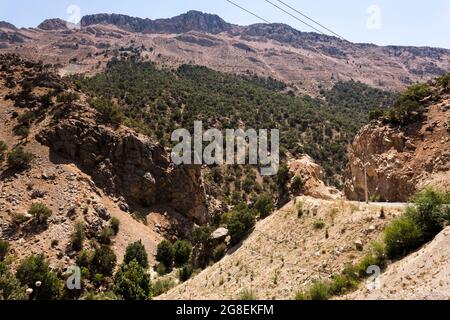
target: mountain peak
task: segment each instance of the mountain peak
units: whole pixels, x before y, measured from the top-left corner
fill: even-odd
[[[182,33],[192,31],[201,31],[215,34],[227,31],[231,29],[232,25],[224,21],[223,19],[216,15],[204,13],[199,11],[188,11],[188,12],[172,18],[155,20],[140,18],[119,14],[97,14],[84,16],[81,21],[81,26],[88,26],[98,24],[111,24],[128,31],[147,33]]]
[[[0,28],[10,29],[14,30],[18,29],[14,25],[8,22],[4,21],[0,21]]]
[[[63,20],[58,18],[53,18],[55,19],[48,19],[44,20],[41,24],[38,25],[38,28],[44,30],[63,30],[68,29],[67,24],[67,22]]]

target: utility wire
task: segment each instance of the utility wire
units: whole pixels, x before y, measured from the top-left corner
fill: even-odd
[[[320,23],[306,15],[298,10],[294,8],[288,4],[280,0],[276,0],[285,6],[289,8],[297,13],[311,21],[319,26],[335,35],[343,40],[347,41],[346,39],[337,33],[330,29],[326,27]]]
[[[302,20],[296,16],[287,11],[279,6],[268,0],[264,0],[268,3],[277,8],[285,13],[289,15],[295,19],[306,25],[319,33],[323,35],[327,35],[325,33],[316,28],[310,24]]]
[[[265,22],[270,24],[271,23],[267,20],[246,9],[232,1],[228,0],[225,0],[228,2],[250,14],[259,19]]]

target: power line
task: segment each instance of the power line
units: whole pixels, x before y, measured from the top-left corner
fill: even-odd
[[[302,20],[296,16],[287,11],[279,6],[268,0],[264,0],[268,3],[277,8],[285,13],[289,15],[295,19],[306,25],[319,33],[323,35],[327,35],[326,34],[313,26]]]
[[[267,20],[246,9],[230,0],[225,0],[228,2],[250,14],[259,19],[269,24],[271,23]]]
[[[309,17],[298,10],[294,8],[288,4],[280,0],[277,0],[277,1],[304,17],[318,25],[324,29],[330,32],[340,38],[346,41],[348,41],[343,37],[341,36],[337,33],[321,24],[315,20]]]

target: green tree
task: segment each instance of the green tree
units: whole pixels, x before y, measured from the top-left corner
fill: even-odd
[[[126,252],[124,258],[124,263],[126,264],[130,263],[134,260],[137,261],[142,268],[147,269],[148,267],[148,256],[146,250],[141,241],[137,241],[137,242],[131,244],[126,248]]]
[[[177,240],[174,244],[173,249],[174,247],[174,260],[175,266],[179,267],[185,264],[189,261],[191,255],[192,249],[192,247],[190,243],[186,241],[182,240]]]
[[[156,260],[161,263],[166,267],[171,270],[173,264],[174,258],[174,253],[175,255],[174,248],[172,244],[172,243],[166,240],[164,240],[158,245],[157,249]]]
[[[128,300],[145,300],[149,297],[151,285],[150,284],[150,277],[145,268],[143,268],[139,262],[134,260],[129,263],[124,263],[117,272],[114,277],[114,281],[113,290],[115,294],[120,295],[123,299]]]
[[[254,207],[259,213],[262,218],[269,216],[274,210],[275,208],[272,198],[267,194],[265,193],[258,197],[254,205]]]
[[[90,266],[91,268],[92,274],[100,274],[108,276],[112,275],[114,269],[116,265],[117,258],[113,250],[109,246],[105,245],[101,245],[98,249],[95,250],[91,260]]]
[[[76,251],[80,251],[82,249],[85,238],[84,223],[80,221],[75,224],[75,228],[74,231],[71,236],[71,245],[72,249]]]
[[[13,273],[9,270],[7,265],[0,261],[0,301],[5,300],[26,300],[29,298],[26,294],[26,287],[21,285]]]
[[[33,255],[23,260],[17,269],[16,274],[16,278],[20,281],[21,285],[34,289],[31,298],[38,300],[55,300],[59,298],[61,293],[61,283],[56,274],[50,270],[49,265],[44,256],[42,255]]]

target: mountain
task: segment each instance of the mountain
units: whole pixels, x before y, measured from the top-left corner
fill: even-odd
[[[370,44],[356,44],[333,37],[310,32],[302,32],[284,24],[259,24],[241,26],[228,23],[218,16],[195,11],[191,11],[173,18],[152,20],[117,14],[96,14],[82,17],[81,28],[67,29],[66,23],[59,19],[50,19],[40,24],[38,29],[24,29],[16,30],[1,28],[0,47],[3,52],[17,52],[30,59],[42,60],[46,63],[57,64],[61,75],[78,73],[93,74],[103,71],[111,58],[132,52],[142,60],[155,62],[160,67],[176,68],[183,64],[200,64],[215,70],[235,74],[245,74],[249,72],[265,77],[271,77],[290,84],[295,93],[321,97],[321,91],[331,89],[338,83],[352,80],[385,90],[398,91],[415,82],[428,80],[449,71],[450,49],[424,47],[378,46]]]
[[[16,30],[17,28],[12,24],[8,22],[4,21],[0,21],[0,28],[10,29],[12,30]]]
[[[146,33],[183,33],[191,31],[197,31],[215,34],[230,31],[233,27],[231,24],[227,23],[217,15],[207,14],[197,11],[190,11],[184,14],[168,19],[161,19],[155,20],[145,19],[116,14],[97,14],[84,16],[81,21],[81,25],[85,27],[100,24],[106,24],[113,25],[128,31]]]

